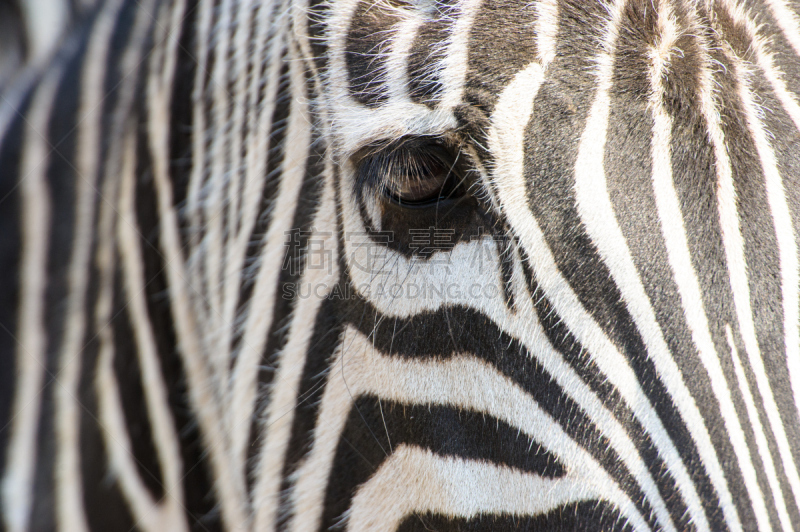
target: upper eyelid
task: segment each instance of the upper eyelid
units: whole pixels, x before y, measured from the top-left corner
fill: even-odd
[[[438,136],[426,136],[391,140],[385,143],[371,145],[362,149],[357,160],[353,161],[355,170],[353,183],[355,193],[360,196],[366,194],[370,196],[377,193],[381,194],[390,189],[394,178],[398,176],[395,168],[390,168],[393,153],[412,152],[420,149],[420,154],[436,157],[447,169],[447,175],[451,175],[458,180],[458,186],[466,186],[466,190],[472,190],[472,185],[477,184],[471,176],[474,169],[472,157],[468,148],[456,138],[444,139]],[[365,163],[371,166],[365,168]],[[390,149],[395,144],[395,149]]]
[[[410,134],[398,136],[374,138],[368,142],[364,142],[360,147],[349,152],[349,154],[345,154],[345,158],[356,165],[365,158],[370,155],[390,148],[394,145],[399,146],[406,143],[413,144],[435,144],[449,149],[454,152],[453,148],[458,145],[463,144],[464,140],[456,129],[450,129],[437,133],[432,132],[425,134]]]
[[[393,154],[413,152],[418,149],[421,156],[426,149],[431,151],[425,155],[440,157],[441,162],[448,166],[451,172],[459,157],[443,143],[443,139],[438,136],[432,137],[415,137],[396,139],[392,139],[385,143],[368,145],[355,153],[352,159],[355,169],[355,185],[357,191],[382,190],[387,186],[392,176],[387,172],[382,171],[380,165],[391,158]],[[372,158],[380,158],[376,161],[378,168],[378,172],[370,172],[370,169],[364,169],[363,165]]]

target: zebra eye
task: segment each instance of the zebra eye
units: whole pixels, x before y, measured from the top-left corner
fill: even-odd
[[[362,160],[359,166],[359,176],[361,181],[379,190],[387,200],[404,207],[426,207],[437,203],[442,200],[463,196],[460,173],[456,163],[458,158],[452,156],[446,148],[434,143],[406,142],[395,147],[391,147],[371,153]]]

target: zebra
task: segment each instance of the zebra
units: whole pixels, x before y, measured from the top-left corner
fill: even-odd
[[[800,359],[798,241],[800,218],[800,4],[786,0],[88,0],[64,3],[4,2],[0,71],[0,428],[0,531],[422,530],[537,530],[786,531],[800,529]]]

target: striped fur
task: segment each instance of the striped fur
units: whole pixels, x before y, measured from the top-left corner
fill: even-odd
[[[38,4],[1,4],[0,64],[0,400],[0,531],[57,530],[584,530],[739,531],[800,530],[800,151],[800,6],[788,0],[457,0],[262,0],[108,0],[54,4],[47,17],[37,18]],[[412,209],[387,199],[388,160],[433,149],[449,153],[463,180],[464,197]]]

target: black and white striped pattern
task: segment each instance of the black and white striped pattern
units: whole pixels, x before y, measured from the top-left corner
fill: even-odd
[[[105,0],[54,4],[47,18],[36,19],[40,2],[0,5],[1,27],[0,106],[0,531],[145,530],[582,530],[739,531],[800,530],[800,117],[800,5],[789,0],[411,0],[216,0]],[[408,208],[386,198],[388,162],[401,151],[410,161],[430,148],[453,155],[465,196]],[[419,238],[439,230],[435,243]]]

